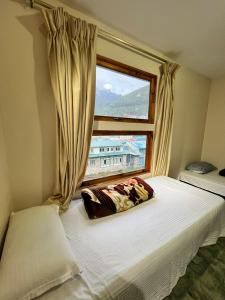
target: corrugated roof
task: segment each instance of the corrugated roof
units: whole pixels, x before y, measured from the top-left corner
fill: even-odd
[[[134,144],[140,149],[146,149],[146,141],[135,141]]]
[[[93,153],[89,153],[89,158],[107,157],[112,157],[116,156],[121,157],[123,155],[129,155],[136,156],[140,156],[140,154],[135,154],[129,151],[123,151],[119,152],[105,152]]]
[[[126,142],[124,149],[128,151],[129,151],[129,153],[137,156],[140,155],[139,148],[132,142],[133,143],[129,142]]]
[[[90,148],[105,147],[116,147],[121,146],[119,147],[123,146],[123,142],[118,140],[106,139],[92,139]]]

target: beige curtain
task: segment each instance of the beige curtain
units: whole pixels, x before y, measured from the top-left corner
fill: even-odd
[[[174,93],[174,83],[175,75],[178,65],[171,63],[166,63],[161,66],[160,72],[161,72],[159,84],[157,103],[156,116],[156,124],[154,137],[154,141],[153,158],[151,172],[153,176],[162,175],[168,176],[171,150],[173,119]]]
[[[44,10],[43,12],[48,31],[48,36],[47,40],[49,65],[51,81],[55,99],[57,115],[57,158],[56,179],[55,194],[46,202],[59,204],[61,212],[67,209],[76,189],[81,183],[85,173],[92,131],[94,111],[95,91],[96,48],[96,39],[97,29],[95,25],[89,24],[82,20],[74,18],[60,8],[49,10]]]

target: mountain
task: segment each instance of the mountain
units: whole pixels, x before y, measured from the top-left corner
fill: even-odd
[[[149,101],[146,101],[146,99],[149,99],[149,87],[145,86],[130,93],[125,95],[119,95],[109,92],[111,91],[106,91],[107,94],[103,94],[105,95],[99,100],[96,92],[96,113],[99,115],[109,115],[113,116],[114,115],[120,117],[133,117],[146,118],[148,113]],[[116,95],[114,99],[113,95]]]
[[[96,103],[97,107],[99,104],[99,106],[104,105],[104,104],[113,102],[117,100],[122,96],[120,95],[119,95],[110,91],[111,90],[106,90],[98,89],[97,87],[96,92]]]

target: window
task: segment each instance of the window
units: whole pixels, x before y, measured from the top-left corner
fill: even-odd
[[[91,167],[95,166],[95,159],[90,159],[90,166],[93,166]]]
[[[111,159],[109,158],[101,158],[101,163],[100,168],[96,171],[98,172],[94,172],[98,174],[101,172],[101,168],[110,167],[111,163]],[[87,171],[86,174],[87,175],[88,175]],[[95,177],[93,176],[92,176],[93,178]]]
[[[150,171],[150,167],[152,147],[152,124],[154,124],[154,109],[156,85],[156,76],[154,75],[106,58],[98,56],[96,70],[96,90],[95,113],[95,122],[99,122],[100,126],[100,130],[94,130],[91,142],[87,168],[84,180],[83,185],[87,185],[124,176],[129,176]],[[120,122],[119,127],[122,130],[102,130],[104,124],[109,124],[108,128],[114,128],[114,122]],[[139,131],[140,125],[143,130]],[[94,158],[95,163],[91,163]]]
[[[96,71],[96,85],[95,120],[107,120],[111,121],[113,120],[131,122],[135,122],[154,123],[154,106],[155,98],[156,76],[148,73],[102,57],[98,57]]]
[[[122,158],[120,157],[115,157],[114,160],[114,165],[121,165],[122,167]]]
[[[151,132],[134,132],[102,131],[94,131],[91,142],[91,148],[97,144],[109,144],[110,146],[114,144],[117,149],[119,147],[115,145],[121,145],[120,149],[124,148],[123,151],[117,152],[104,152],[94,153],[90,151],[88,160],[92,161],[94,155],[95,157],[95,168],[92,168],[93,164],[89,163],[88,164],[85,176],[84,183],[85,184],[102,181],[105,178],[109,179],[126,174],[126,175],[130,175],[150,171],[150,163],[152,143],[152,136]],[[99,163],[96,161],[99,160]]]

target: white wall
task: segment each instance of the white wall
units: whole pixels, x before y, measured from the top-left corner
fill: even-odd
[[[24,1],[16,1],[1,0],[0,25],[2,29],[6,28],[8,30],[1,30],[0,67],[0,97],[3,109],[2,116],[2,122],[4,128],[12,195],[17,209],[39,204],[52,194],[54,184],[55,164],[55,117],[54,102],[50,85],[48,68],[45,29],[43,25],[43,20],[40,12],[29,8],[24,9]],[[176,100],[175,105],[175,117],[170,174],[176,177],[181,167],[192,160],[201,158],[202,139],[208,98],[210,80],[182,67],[177,74],[175,93]],[[158,64],[120,47],[99,39],[97,47],[98,53],[155,74],[159,73]],[[139,45],[147,50],[152,50],[131,39],[80,13],[67,8],[69,12],[79,17],[84,18],[117,35]],[[112,126],[102,121],[94,124],[95,129],[112,129]],[[113,129],[120,129],[120,123],[113,122]],[[135,124],[135,129],[148,130],[142,124],[139,129]],[[56,5],[56,1],[46,0]],[[155,128],[150,125],[150,129]]]
[[[225,77],[218,79],[212,81],[210,93],[208,109],[205,130],[203,147],[202,154],[202,159],[212,163],[220,169],[225,169]]]

